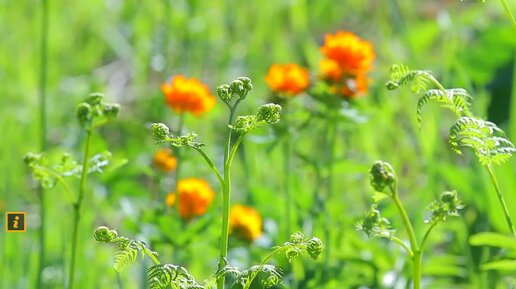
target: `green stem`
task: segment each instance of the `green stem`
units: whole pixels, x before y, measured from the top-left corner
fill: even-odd
[[[391,240],[398,244],[405,249],[405,250],[409,255],[411,257],[413,256],[413,252],[412,251],[403,241],[398,238],[394,236],[393,236],[389,238]]]
[[[504,198],[501,192],[497,181],[496,176],[490,164],[489,163],[486,167],[487,171],[488,171],[491,178],[491,180],[494,186],[500,203],[504,211],[505,217],[510,230],[516,239],[516,230],[513,222],[510,216],[509,211]]]
[[[398,196],[397,190],[394,186],[390,186],[391,194],[393,200],[398,209],[408,235],[411,249],[413,254],[411,257],[413,278],[413,289],[421,289],[421,273],[422,275],[421,266],[422,256],[421,251],[418,246],[414,230],[411,223],[409,218]]]
[[[160,265],[161,263],[153,253],[147,248],[146,249],[145,247],[144,252],[155,264],[156,265]]]
[[[516,29],[516,20],[513,15],[511,11],[509,6],[505,0],[500,0],[505,11],[507,15],[510,19],[512,23],[513,28]]]
[[[420,250],[416,250],[411,258],[413,267],[413,289],[420,289],[421,287],[422,267],[422,253]]]
[[[224,184],[224,178],[223,180],[222,176],[212,161],[205,153],[201,148],[195,147],[193,148],[201,155],[208,165],[213,172],[216,176],[221,186],[222,188]]]
[[[429,235],[432,230],[437,224],[437,222],[433,222],[427,230],[424,236],[420,245],[420,250],[422,251]]]
[[[231,186],[231,178],[230,173],[232,157],[236,151],[236,148],[232,154],[232,147],[231,143],[232,139],[232,129],[229,128],[224,157],[224,176],[222,189],[223,193],[223,213],[221,233],[220,252],[220,257],[218,265],[219,270],[223,268],[227,265],[227,258],[229,235],[229,220],[230,208]],[[232,107],[231,107],[228,121],[228,125],[232,124],[235,117],[236,109],[240,101],[238,99]],[[217,282],[217,289],[223,289],[224,287],[225,278],[223,275]],[[236,143],[234,147],[238,147]]]
[[[174,154],[176,158],[177,162],[177,164],[175,172],[175,178],[176,192],[177,190],[177,186],[180,176],[180,171],[182,162],[181,160],[182,154],[181,156],[181,151],[178,147],[174,149]],[[180,113],[179,116],[177,130],[173,134],[177,137],[181,136],[183,128],[184,118],[184,113]]]
[[[45,152],[47,145],[46,136],[47,138],[47,126],[46,121],[47,117],[46,106],[47,67],[48,19],[48,0],[42,0],[41,5],[42,3],[41,9],[42,13],[41,24],[40,53],[39,87],[40,115],[40,150]],[[40,196],[40,220],[41,224],[39,230],[39,258],[35,288],[42,288],[42,273],[45,261],[45,218],[46,214],[45,207],[45,193],[42,186],[38,184],[38,192]]]
[[[81,174],[79,190],[79,194],[77,199],[73,206],[74,213],[73,218],[73,228],[71,250],[70,270],[69,272],[68,289],[73,289],[74,281],[75,265],[77,245],[78,230],[80,219],[80,211],[86,187],[86,182],[88,171],[88,162],[91,139],[92,133],[91,129],[86,129],[86,141],[84,151],[83,160],[83,164]]]

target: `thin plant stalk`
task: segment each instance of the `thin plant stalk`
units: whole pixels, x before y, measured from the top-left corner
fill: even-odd
[[[501,192],[497,181],[496,176],[491,166],[492,165],[487,165],[486,168],[490,176],[492,182],[497,194],[497,196],[503,209],[507,223],[511,232],[514,236],[516,239],[516,230],[514,224],[512,220],[507,206],[504,198]]]
[[[79,193],[76,202],[74,202],[73,207],[74,212],[71,251],[70,269],[69,273],[68,288],[73,289],[74,285],[75,268],[77,245],[78,230],[80,221],[80,211],[86,187],[86,182],[88,171],[88,160],[90,151],[90,147],[92,135],[92,130],[87,128],[86,133],[86,141],[84,151],[82,168],[79,189]]]
[[[226,266],[227,258],[229,235],[229,219],[230,209],[231,187],[231,179],[230,172],[232,160],[232,151],[240,143],[235,143],[233,149],[232,144],[232,137],[233,135],[231,127],[228,132],[227,144],[226,145],[224,157],[224,175],[222,187],[223,197],[223,213],[221,233],[220,252],[220,258],[218,268],[221,269]],[[228,124],[232,124],[235,117],[236,109],[240,101],[237,101],[234,105],[230,107],[230,113],[228,121]],[[223,277],[217,281],[217,289],[223,289],[224,287],[225,278]]]
[[[48,0],[42,0],[41,5],[42,16],[41,21],[40,55],[39,86],[39,99],[40,135],[40,151],[45,151],[47,146],[47,126],[46,121],[47,117],[46,106],[47,67],[48,29]],[[40,183],[38,186],[38,191],[40,198],[40,220],[41,224],[39,230],[39,257],[35,287],[36,288],[42,288],[42,273],[45,261],[45,218],[46,214],[45,207],[45,193],[43,188]]]
[[[414,230],[411,223],[407,213],[402,204],[398,196],[397,189],[391,186],[390,188],[391,192],[392,198],[402,218],[403,223],[408,235],[412,254],[410,258],[412,265],[413,289],[421,289],[422,262],[422,252],[418,245]]]
[[[510,19],[512,23],[513,28],[516,29],[516,20],[513,15],[508,4],[505,0],[500,0],[505,11],[505,12]]]
[[[174,150],[174,154],[176,158],[177,162],[177,164],[175,172],[175,181],[176,189],[177,191],[177,187],[180,176],[181,160],[181,151],[178,147]],[[178,136],[182,134],[184,123],[184,113],[180,113],[179,115],[177,129],[174,134]]]

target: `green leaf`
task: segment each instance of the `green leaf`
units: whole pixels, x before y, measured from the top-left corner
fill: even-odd
[[[487,270],[508,271],[516,271],[516,260],[497,260],[499,261],[494,261],[482,264],[481,267],[482,270]]]
[[[494,247],[505,248],[513,250],[516,250],[516,240],[513,238],[502,234],[490,232],[486,232],[482,233],[476,234],[469,239],[469,243],[473,246],[489,246]]]

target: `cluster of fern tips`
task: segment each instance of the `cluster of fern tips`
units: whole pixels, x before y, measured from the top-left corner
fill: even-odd
[[[103,101],[104,97],[102,93],[92,93],[85,101],[78,104],[76,112],[77,117],[82,127],[86,129],[90,129],[101,126],[117,116],[119,112],[120,108],[119,104],[113,103],[107,103]]]
[[[155,289],[175,288],[186,289],[207,289],[214,288],[214,284],[228,275],[232,275],[235,277],[231,288],[236,288],[249,289],[256,279],[262,288],[269,288],[278,285],[282,283],[282,271],[273,265],[266,263],[273,257],[280,254],[284,254],[288,258],[289,262],[306,252],[313,260],[317,260],[320,256],[323,249],[323,245],[320,239],[316,237],[306,238],[303,234],[299,232],[292,234],[290,240],[282,245],[274,248],[259,264],[243,270],[229,265],[228,263],[202,284],[199,284],[186,268],[171,264],[162,264],[157,257],[157,253],[150,250],[144,242],[121,236],[114,230],[104,226],[101,226],[95,229],[94,236],[98,243],[107,243],[116,244],[116,248],[113,268],[119,272],[128,265],[136,261],[138,255],[150,257],[154,264],[147,272],[150,288]]]
[[[252,266],[249,269],[241,270],[228,264],[217,271],[216,275],[218,279],[222,278],[227,275],[234,275],[236,278],[231,288],[236,288],[249,289],[255,280],[258,280],[261,287],[268,288],[282,284],[282,271],[275,266],[267,263],[273,257],[277,255],[284,254],[290,263],[296,258],[300,257],[303,253],[307,253],[313,261],[319,259],[322,253],[324,246],[321,240],[316,237],[307,238],[302,232],[296,232],[291,235],[289,240],[280,246],[274,247],[270,253],[257,265]]]
[[[385,192],[385,189],[388,188],[390,189],[392,194],[394,192],[397,180],[396,174],[393,168],[389,163],[382,161],[376,161],[371,168],[370,173],[370,181],[371,185],[376,191],[381,192]]]
[[[253,129],[261,126],[265,124],[277,124],[280,120],[280,113],[282,109],[280,105],[271,103],[260,106],[257,113],[253,115],[238,116],[235,120],[234,124],[228,126],[232,129],[239,132],[245,133]]]
[[[216,90],[219,97],[222,100],[229,106],[233,99],[237,99],[238,102],[246,98],[247,94],[253,89],[253,85],[251,79],[247,77],[238,77],[237,79],[228,84],[219,85]]]
[[[198,136],[195,132],[191,132],[181,136],[175,136],[171,134],[168,126],[163,123],[152,123],[150,127],[152,133],[152,137],[159,143],[166,142],[170,143],[171,146],[175,147],[190,146],[188,147],[199,148],[205,146],[205,145],[196,141]]]

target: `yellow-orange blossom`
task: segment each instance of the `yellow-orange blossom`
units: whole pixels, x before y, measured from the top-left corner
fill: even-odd
[[[161,87],[162,91],[165,96],[165,101],[169,107],[170,107],[178,113],[189,112],[197,116],[212,109],[215,104],[216,98],[212,95],[210,93],[206,85],[202,84],[199,80],[192,78],[189,79],[181,75],[177,75],[172,79],[171,83],[164,83]]]
[[[334,34],[327,34],[325,38],[325,43],[320,49],[325,58],[321,59],[320,66],[322,78],[326,80],[332,85],[332,89],[337,93],[347,98],[353,98],[366,94],[368,81],[367,72],[371,69],[375,56],[371,43],[367,42],[350,32],[340,31]]]
[[[215,194],[206,181],[201,179],[193,178],[186,178],[179,181],[177,186],[178,194],[170,193],[167,197],[166,204],[170,206],[174,205],[176,201],[176,197],[178,199],[179,213],[182,218],[186,220],[205,214],[208,208],[212,202]]]
[[[292,96],[300,93],[306,90],[309,85],[309,75],[308,70],[299,66],[295,64],[288,64],[284,65],[274,64],[270,68],[265,78],[266,81],[271,90],[281,95]]]
[[[155,153],[153,157],[153,164],[158,168],[166,172],[174,171],[177,167],[177,158],[173,156],[170,150],[168,149],[160,149],[155,152]]]
[[[247,206],[239,205],[234,205],[231,210],[230,217],[230,227],[231,233],[235,234],[248,240],[249,241],[253,241],[262,235],[262,221],[261,217],[257,211],[253,208]]]

